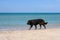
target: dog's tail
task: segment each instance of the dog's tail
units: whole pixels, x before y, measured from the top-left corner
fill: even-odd
[[[47,22],[43,23],[46,25],[49,23]]]

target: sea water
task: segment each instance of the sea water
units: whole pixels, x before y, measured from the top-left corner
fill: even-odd
[[[47,22],[48,22],[47,26],[46,24],[47,28],[60,28],[60,13],[0,13],[0,30],[28,30],[29,29],[29,25],[27,25],[27,21],[33,19],[44,19],[46,23]],[[39,27],[38,24],[37,26]],[[39,28],[38,27],[38,29],[39,29]]]

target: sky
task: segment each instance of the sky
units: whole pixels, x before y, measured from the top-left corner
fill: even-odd
[[[0,12],[15,12],[13,13],[18,12],[39,12],[37,13],[42,12],[60,12],[60,0],[0,0]]]

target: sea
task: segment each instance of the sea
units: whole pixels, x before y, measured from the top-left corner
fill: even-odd
[[[44,19],[46,23],[47,22],[49,23],[46,25],[47,29],[50,28],[60,28],[60,13],[0,13],[0,30],[28,30],[30,26],[31,25],[27,25],[28,20],[37,19]],[[38,30],[40,28],[38,24],[37,27]],[[34,30],[35,29],[34,25],[32,29]],[[43,29],[44,29],[43,25],[42,28]]]

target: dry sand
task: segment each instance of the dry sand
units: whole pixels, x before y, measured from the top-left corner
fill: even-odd
[[[53,28],[51,29],[47,29],[35,30],[22,30],[10,31],[0,31],[0,40],[60,40],[60,28]]]

